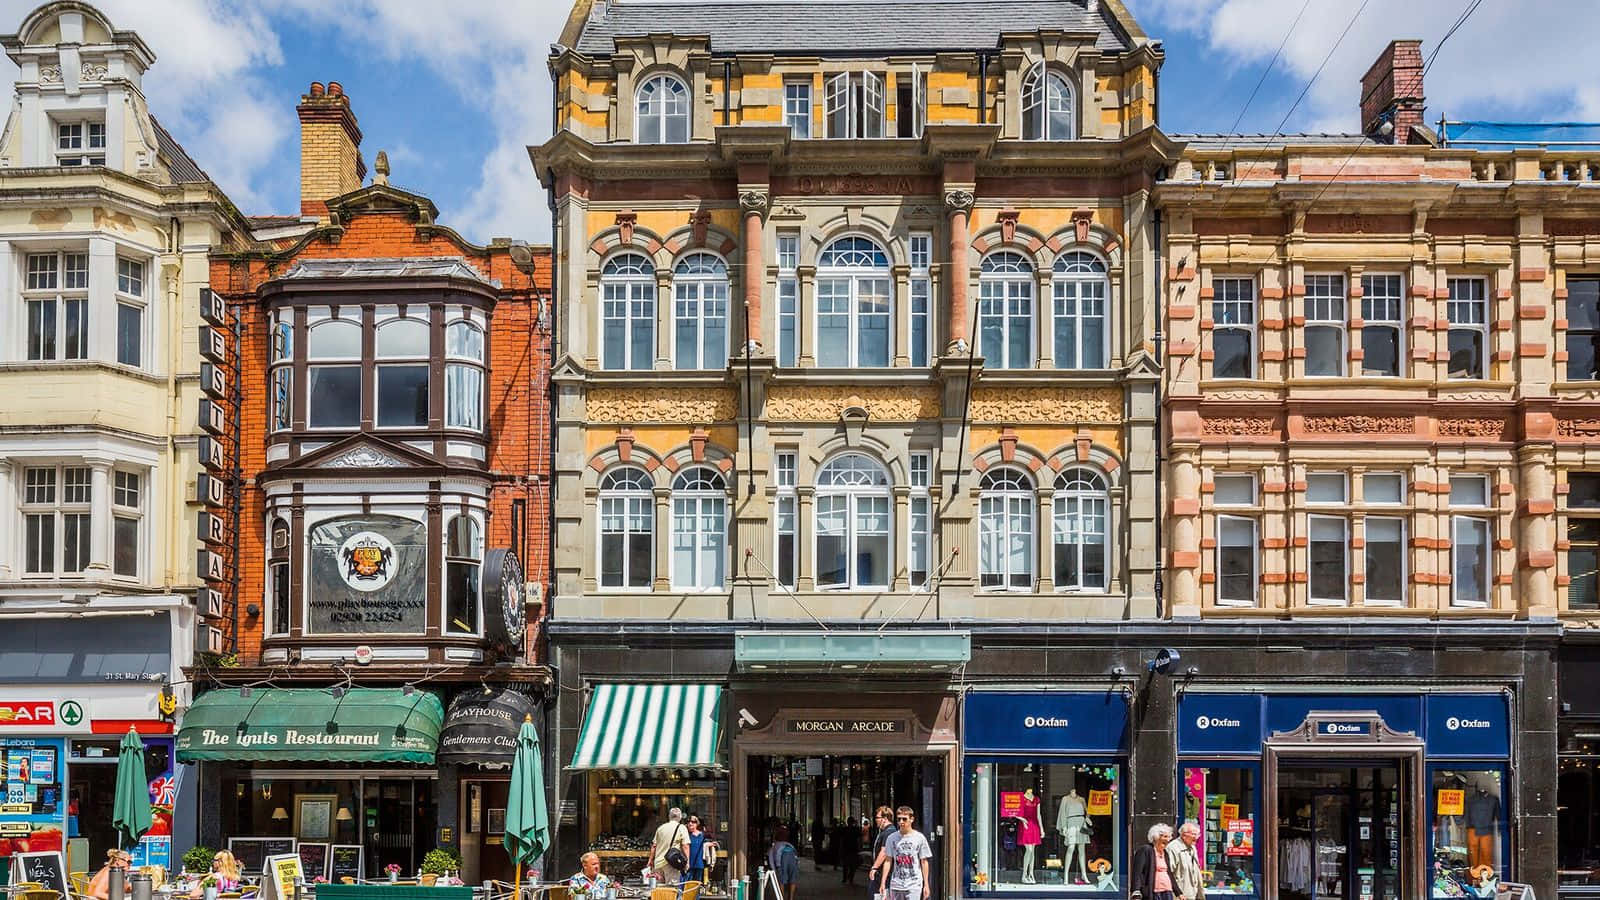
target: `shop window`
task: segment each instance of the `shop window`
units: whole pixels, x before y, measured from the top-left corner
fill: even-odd
[[[637,142],[642,144],[685,143],[689,140],[690,124],[690,91],[682,80],[670,74],[659,74],[644,81],[637,93]]]
[[[733,840],[720,826],[731,819],[728,779],[693,770],[647,771],[634,775],[599,771],[589,774],[590,791],[581,842],[563,852],[564,871],[576,870],[580,852],[598,851],[603,872],[614,881],[638,885],[640,870],[648,865],[651,835],[667,818],[670,808],[681,809],[686,824],[691,817],[698,819],[709,840],[719,842],[722,851],[718,863],[707,872],[706,883],[719,883],[726,875],[727,855]],[[764,856],[765,842],[757,852]]]
[[[1096,472],[1080,468],[1065,471],[1057,478],[1053,500],[1053,519],[1052,526],[1055,586],[1059,590],[1103,590],[1106,586],[1107,537],[1108,531],[1108,495],[1104,479]]]
[[[625,467],[608,472],[601,481],[599,499],[600,527],[600,585],[604,588],[648,589],[652,583],[654,558],[653,539],[654,513],[653,484],[643,469]]]
[[[1054,365],[1060,369],[1100,369],[1107,365],[1107,300],[1109,289],[1106,264],[1098,257],[1085,251],[1062,254],[1054,263],[1052,278]]]
[[[817,360],[822,367],[886,367],[890,364],[892,290],[888,254],[872,240],[858,237],[846,237],[832,242],[819,255],[815,285]]]
[[[890,484],[887,474],[880,465],[862,454],[849,453],[832,459],[819,471],[815,496],[816,582],[819,589],[883,589],[889,584],[889,562],[891,506]]]
[[[353,428],[359,426],[361,413],[362,349],[362,328],[359,321],[348,318],[320,318],[309,325],[307,354],[309,362],[307,381],[308,426],[312,428]]]
[[[625,253],[609,259],[602,268],[600,284],[602,325],[601,367],[608,370],[648,370],[653,368],[656,286],[654,268],[645,256],[634,253]]]
[[[674,324],[675,346],[674,362],[677,369],[723,369],[728,357],[728,285],[726,264],[718,257],[709,253],[691,253],[678,262],[674,270]]]
[[[1433,855],[1431,896],[1438,899],[1480,896],[1480,889],[1506,877],[1503,834],[1507,822],[1504,801],[1504,772],[1498,768],[1462,768],[1440,766],[1433,767],[1430,795]]]
[[[1206,896],[1258,896],[1259,861],[1256,852],[1256,816],[1258,771],[1252,766],[1219,766],[1183,768],[1184,809],[1182,821],[1200,826],[1201,834],[1195,850],[1202,863]]]
[[[697,466],[679,473],[674,479],[672,493],[672,535],[671,580],[673,588],[679,590],[718,590],[723,588],[727,537],[726,516],[727,488],[723,475],[705,466]]]
[[[1342,376],[1345,372],[1345,345],[1346,309],[1345,280],[1342,275],[1306,275],[1306,294],[1303,302],[1305,354],[1305,375],[1310,376]]]
[[[1063,896],[1096,896],[1121,890],[1125,881],[1122,867],[1124,858],[1121,766],[1114,763],[1015,760],[979,762],[968,764],[968,846],[972,861],[967,884],[968,894],[1002,894],[1021,890]]]
[[[1398,377],[1402,372],[1404,353],[1404,302],[1402,292],[1402,278],[1398,275],[1362,275],[1363,296],[1361,300],[1362,318],[1361,340],[1363,353],[1361,364],[1361,374],[1368,376]]]
[[[1213,282],[1212,377],[1217,378],[1254,378],[1255,342],[1255,308],[1254,281],[1248,278],[1215,278]]]
[[[1023,140],[1071,140],[1075,138],[1074,94],[1064,74],[1047,67],[1042,60],[1032,66],[1024,78],[1021,90]]]
[[[378,427],[424,427],[428,424],[430,367],[429,363],[430,329],[426,319],[411,317],[390,319],[378,325],[376,343],[377,371],[377,392],[376,417]]]
[[[1034,516],[1037,503],[1032,483],[1021,471],[1009,468],[987,470],[980,480],[979,494],[980,586],[985,589],[1027,591],[1033,588]]]
[[[1565,379],[1570,381],[1600,380],[1600,278],[1587,277],[1583,278],[1569,277],[1566,282],[1567,286],[1565,349],[1568,355]]]
[[[1449,298],[1447,304],[1448,325],[1448,377],[1452,379],[1484,379],[1487,371],[1487,350],[1488,316],[1485,281],[1474,278],[1447,279]]]
[[[459,634],[474,635],[479,633],[480,571],[482,556],[482,540],[481,529],[476,520],[469,515],[461,514],[450,519],[446,535],[446,594],[445,629],[447,634]]]
[[[979,347],[986,369],[1025,369],[1033,366],[1033,345],[1032,332],[1035,280],[1031,264],[1019,253],[1005,251],[987,255],[981,263],[980,296],[978,304]]]

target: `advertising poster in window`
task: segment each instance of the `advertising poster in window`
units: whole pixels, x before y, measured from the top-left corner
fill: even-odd
[[[1253,819],[1225,819],[1226,829],[1226,855],[1236,857],[1248,857],[1254,854],[1253,838]]]
[[[310,530],[309,544],[311,581],[308,594],[309,630],[319,634],[421,634],[426,628],[427,529],[424,523],[397,516],[347,516],[319,523]]]
[[[1092,816],[1107,816],[1112,814],[1112,790],[1090,790],[1087,806],[1087,815]]]
[[[151,741],[147,739],[146,756],[146,771],[151,813],[151,828],[130,851],[135,866],[157,865],[172,870],[173,813],[179,786],[174,774],[170,741]]]
[[[1004,818],[1008,817],[1017,818],[1022,818],[1022,804],[1025,794],[1021,791],[1000,791],[1000,816]]]
[[[0,815],[0,858],[22,853],[62,852],[65,848],[63,828],[66,812],[62,794],[60,763],[64,743],[58,739],[9,738],[0,740]]]
[[[1458,789],[1440,789],[1438,793],[1438,805],[1437,814],[1443,816],[1456,816],[1463,815],[1465,810],[1465,791]]]

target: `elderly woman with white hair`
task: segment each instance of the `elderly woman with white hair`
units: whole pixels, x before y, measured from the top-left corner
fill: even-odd
[[[1176,900],[1175,889],[1167,854],[1167,847],[1173,837],[1173,829],[1164,823],[1151,826],[1147,834],[1148,843],[1139,847],[1134,853],[1131,863],[1129,887],[1131,900]]]

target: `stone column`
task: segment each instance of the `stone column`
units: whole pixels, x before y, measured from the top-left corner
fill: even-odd
[[[752,356],[760,355],[762,350],[761,336],[763,319],[762,296],[764,267],[762,242],[764,218],[770,203],[770,195],[764,190],[751,189],[741,191],[740,199],[744,228],[743,240],[744,302],[746,312],[747,332],[745,338],[745,354]]]
[[[111,504],[110,483],[112,462],[102,458],[90,458],[86,460],[91,468],[90,554],[87,570],[91,572],[109,573],[111,569],[112,551]],[[64,490],[64,484],[57,490]]]
[[[1198,447],[1173,447],[1169,460],[1168,468],[1171,491],[1165,502],[1169,503],[1171,546],[1167,549],[1169,564],[1165,591],[1169,616],[1179,618],[1198,617],[1203,604],[1200,582],[1200,551],[1201,525],[1198,506],[1201,477],[1198,464]]]
[[[802,266],[797,271],[796,325],[795,329],[796,343],[796,364],[801,367],[814,367],[816,363],[816,354],[813,345],[813,333],[814,297],[816,268],[812,266]]]
[[[1046,486],[1037,491],[1037,500],[1035,529],[1036,541],[1036,592],[1040,594],[1049,594],[1055,591],[1053,560],[1054,534],[1052,514],[1054,487]],[[1042,473],[1051,473],[1048,466],[1043,468]]]
[[[654,492],[655,510],[654,527],[654,547],[655,569],[652,590],[656,592],[666,592],[671,590],[670,574],[670,563],[672,524],[671,491],[669,487],[655,487]]]
[[[949,303],[947,317],[950,330],[946,356],[970,356],[971,349],[968,345],[967,291],[969,286],[970,270],[968,255],[969,235],[969,217],[974,201],[973,190],[947,188],[944,195],[945,208],[948,215],[949,241]]]
[[[12,464],[10,460],[0,455],[0,509],[15,511],[18,507],[18,500],[14,493],[15,487]],[[15,515],[0,516],[0,546],[9,547],[18,545],[13,544],[16,522],[20,522],[20,517]],[[7,580],[14,577],[9,555],[0,558],[0,580]],[[20,559],[16,571],[20,571],[21,566]]]
[[[1554,465],[1554,447],[1542,442],[1521,447],[1517,450],[1521,493],[1517,510],[1516,579],[1512,606],[1527,616],[1555,616],[1558,610],[1558,598],[1555,584],[1556,566],[1556,535]],[[1505,608],[1498,600],[1503,595],[1496,585],[1491,608]],[[1505,558],[1496,550],[1496,559]]]
[[[655,353],[654,370],[671,370],[674,366],[674,355],[672,326],[673,318],[672,274],[670,269],[661,269],[656,271],[657,293],[655,324]],[[625,353],[631,363],[631,335]]]
[[[1035,272],[1034,293],[1034,317],[1035,369],[1055,369],[1054,351],[1053,284],[1053,272],[1047,268]],[[1108,307],[1115,308],[1115,304],[1108,299]]]
[[[811,531],[813,519],[814,499],[814,488],[802,485],[797,490],[798,500],[795,526],[795,533],[798,550],[798,560],[795,590],[801,593],[815,591],[815,563],[814,544]]]

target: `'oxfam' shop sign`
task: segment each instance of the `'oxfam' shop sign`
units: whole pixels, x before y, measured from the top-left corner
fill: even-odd
[[[309,629],[317,634],[397,634],[424,633],[426,626],[426,526],[421,522],[393,516],[351,516],[325,521],[312,528],[309,541],[311,585],[308,597]]]

